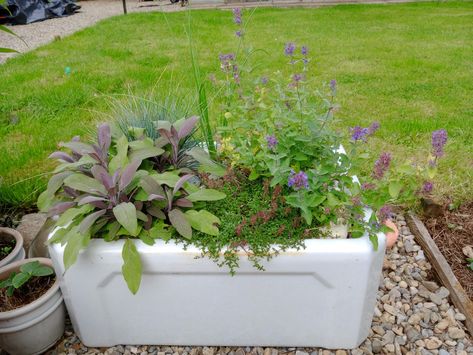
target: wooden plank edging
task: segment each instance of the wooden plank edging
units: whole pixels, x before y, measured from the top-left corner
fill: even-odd
[[[473,336],[473,303],[469,298],[465,291],[456,277],[447,261],[430,235],[427,229],[421,220],[414,215],[411,211],[407,216],[407,223],[411,231],[414,235],[415,239],[427,256],[441,282],[450,292],[450,296],[456,308],[457,308],[466,316],[465,324],[471,336]]]

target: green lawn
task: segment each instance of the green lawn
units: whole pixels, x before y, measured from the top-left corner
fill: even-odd
[[[473,2],[338,6],[313,9],[259,9],[254,13],[246,39],[256,48],[266,49],[255,59],[261,64],[260,71],[270,73],[286,65],[282,46],[289,41],[308,45],[312,54],[314,74],[320,82],[336,78],[338,82],[338,98],[342,106],[339,114],[341,129],[356,124],[366,125],[373,120],[380,120],[382,127],[375,142],[376,150],[392,150],[401,158],[409,154],[424,156],[427,150],[432,129],[447,128],[449,136],[448,156],[443,162],[438,193],[463,200],[473,197]],[[185,32],[186,12],[134,14],[107,19],[95,26],[11,60],[0,68],[0,177],[0,204],[30,203],[44,183],[44,174],[53,164],[46,159],[60,141],[84,133],[98,121],[106,119],[112,97],[130,92],[144,96],[157,86],[162,93],[179,84],[180,91],[191,99],[195,99],[187,37]],[[218,70],[218,53],[231,51],[236,47],[231,11],[206,10],[192,12],[194,41],[203,73],[208,74]],[[64,75],[67,66],[73,70],[71,75]]]

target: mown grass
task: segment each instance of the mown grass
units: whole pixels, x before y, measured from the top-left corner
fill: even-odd
[[[329,7],[314,9],[257,9],[247,31],[247,42],[264,50],[253,59],[260,65],[258,71],[270,73],[287,66],[283,53],[284,42],[292,41],[309,46],[313,60],[313,71],[319,83],[336,77],[341,106],[339,127],[343,129],[356,124],[366,125],[373,120],[379,120],[382,126],[374,145],[375,151],[390,150],[402,158],[409,154],[425,157],[432,129],[446,128],[449,134],[447,156],[442,165],[437,194],[465,201],[473,196],[472,172],[473,166],[473,2],[437,2],[390,5],[362,5]],[[196,97],[186,31],[187,13],[163,13],[134,14],[107,19],[95,26],[11,60],[0,68],[0,177],[0,205],[30,204],[44,185],[46,172],[53,166],[46,158],[59,142],[86,132],[110,112],[110,98],[131,92],[136,95],[146,95],[153,90],[163,95],[178,85],[180,93],[193,101]],[[218,53],[233,51],[236,45],[231,11],[207,10],[191,12],[193,39],[203,75],[218,71]],[[64,73],[67,66],[73,71],[69,76]],[[211,106],[217,108],[218,96]]]

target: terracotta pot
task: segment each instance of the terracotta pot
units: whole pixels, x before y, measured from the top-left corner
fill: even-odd
[[[50,289],[37,299],[26,305],[10,311],[0,312],[0,347],[6,351],[11,355],[28,355],[41,354],[56,343],[63,335],[65,324],[65,308],[62,295],[59,286],[58,277],[50,288]],[[36,258],[18,261],[10,264],[0,269],[0,280],[6,279],[12,271],[18,271],[23,264],[37,260],[42,264],[52,267],[52,263],[50,259],[42,258]]]
[[[0,239],[7,238],[14,238],[16,242],[15,246],[8,256],[1,260],[0,261],[0,268],[19,260],[23,260],[25,257],[25,251],[23,247],[23,237],[19,232],[15,230],[10,228],[0,227]]]
[[[399,236],[399,231],[395,223],[389,219],[385,221],[385,225],[392,229],[394,231],[386,233],[386,244],[388,248],[391,248],[396,242]]]

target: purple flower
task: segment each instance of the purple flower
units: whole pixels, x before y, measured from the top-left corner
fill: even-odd
[[[372,135],[378,130],[380,126],[379,122],[376,121],[372,123],[368,128],[368,135]]]
[[[352,134],[351,139],[354,141],[360,141],[358,140],[366,141],[366,137],[368,133],[368,129],[360,126],[356,126],[352,128],[350,128],[350,130]]]
[[[234,18],[234,22],[239,25],[241,25],[242,21],[241,14],[241,8],[234,8],[233,11]]]
[[[300,82],[303,78],[302,74],[294,74],[292,80],[293,78],[293,82],[296,83]]]
[[[295,44],[291,42],[290,42],[286,44],[285,49],[285,55],[289,56],[293,56],[294,52],[296,48]]]
[[[441,130],[437,130],[432,133],[432,141],[433,155],[437,158],[438,158],[444,155],[444,153],[443,148],[447,141],[447,131],[444,129],[439,129]]]
[[[332,93],[333,96],[334,94],[334,97],[336,93],[337,81],[334,79],[333,78],[330,82],[330,89]]]
[[[230,71],[232,66],[231,63],[231,62],[235,60],[235,55],[232,53],[228,53],[230,54],[221,54],[219,55],[219,59],[221,63],[221,68],[224,72],[228,72]]]
[[[298,172],[300,173],[295,173],[292,169],[288,179],[288,185],[289,187],[293,187],[296,191],[303,189],[308,189],[309,187],[307,174],[302,171]]]
[[[386,205],[379,210],[378,215],[378,216],[382,223],[383,222],[389,219],[391,219],[392,215],[392,211],[390,206]]]
[[[301,49],[301,53],[303,56],[307,56],[308,54],[308,50],[307,46],[302,46]]]
[[[239,30],[235,32],[236,36],[238,37],[242,37],[243,36],[243,32],[240,30]]]
[[[264,76],[265,77],[261,77],[261,84],[266,85],[268,82],[268,78]]]
[[[433,189],[433,183],[429,181],[426,181],[423,185],[422,191],[425,193],[431,193]]]
[[[375,163],[374,171],[373,172],[373,176],[374,178],[379,180],[383,178],[390,165],[391,160],[391,156],[388,152],[383,152]]]
[[[267,145],[268,149],[273,150],[276,146],[278,143],[278,142],[277,138],[273,135],[270,135],[266,136]]]

